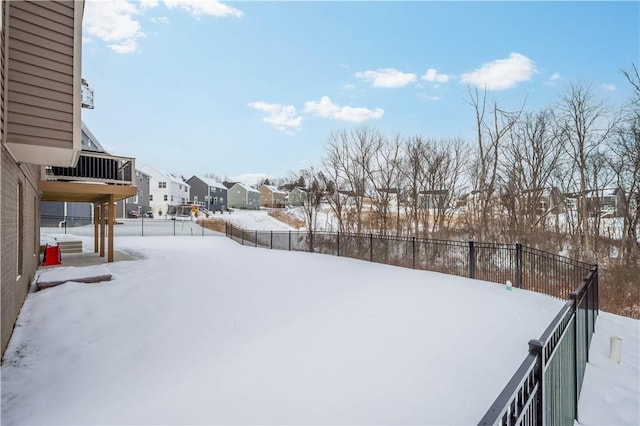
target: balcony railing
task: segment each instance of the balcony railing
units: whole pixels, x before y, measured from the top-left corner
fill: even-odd
[[[76,167],[67,167],[45,166],[43,168],[42,176],[44,180],[83,182],[95,182],[119,185],[135,185],[135,158],[115,156],[108,154],[95,152],[81,151]]]

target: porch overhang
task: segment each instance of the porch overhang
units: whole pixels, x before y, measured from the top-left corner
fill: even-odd
[[[113,185],[89,182],[88,183],[41,180],[38,184],[42,201],[90,202],[96,204],[106,204],[110,202],[116,202],[137,195],[137,186],[125,185]]]

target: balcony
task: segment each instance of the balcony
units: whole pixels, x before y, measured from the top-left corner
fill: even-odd
[[[137,190],[135,178],[135,159],[130,157],[121,157],[99,152],[81,151],[76,166],[72,167],[42,166],[41,179],[39,183],[43,201],[57,201],[103,203],[115,202],[128,198],[137,194]]]

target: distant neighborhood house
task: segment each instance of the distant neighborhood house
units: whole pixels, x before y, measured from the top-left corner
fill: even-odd
[[[188,203],[190,199],[190,185],[179,178],[172,174],[166,174],[159,171],[148,165],[145,165],[139,169],[149,176],[149,204],[151,209],[155,215],[163,215],[167,213],[170,206],[178,206]]]
[[[287,196],[287,192],[281,190],[276,187],[271,185],[265,184],[261,185],[259,190],[260,194],[260,205],[264,207],[271,208],[281,208],[285,207],[286,203]]]
[[[292,207],[303,206],[307,200],[308,196],[306,189],[301,187],[297,186],[292,188],[288,195],[288,205]]]
[[[203,207],[212,212],[219,211],[223,211],[227,210],[228,200],[228,189],[221,183],[209,178],[195,175],[185,181],[191,186],[191,200],[193,203]]]
[[[228,207],[233,208],[258,210],[260,207],[260,192],[257,190],[249,186],[242,183],[236,183],[228,189]]]

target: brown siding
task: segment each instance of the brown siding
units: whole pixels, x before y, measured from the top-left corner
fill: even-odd
[[[9,11],[8,70],[8,84],[7,88],[8,102],[6,130],[7,142],[73,149],[74,113],[74,2],[37,2],[21,1],[10,3]]]

